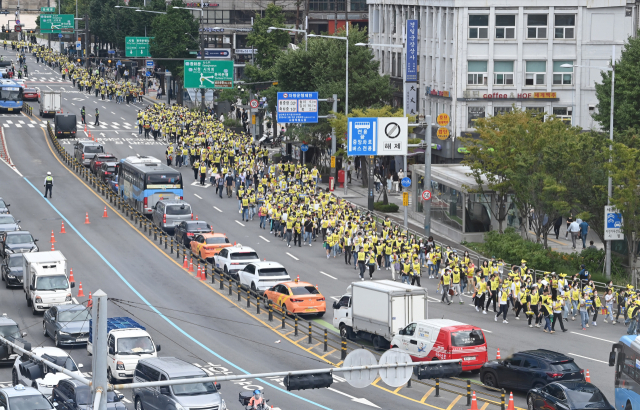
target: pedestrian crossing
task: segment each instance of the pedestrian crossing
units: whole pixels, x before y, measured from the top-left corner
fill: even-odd
[[[30,82],[36,83],[43,82],[52,82],[67,83],[71,83],[71,81],[67,79],[66,80],[62,80],[61,76],[56,77],[52,76],[30,76],[26,77],[23,77],[28,86]]]
[[[101,121],[99,126],[97,126],[92,123],[87,123],[87,131],[91,130],[92,131],[136,131],[136,135],[139,127],[128,122],[115,122]],[[15,119],[2,121],[2,117],[0,115],[0,123],[3,128],[29,128],[46,127],[47,123],[51,121],[50,119],[37,121],[28,119],[22,120]],[[77,126],[79,132],[84,130],[85,125],[78,121]]]

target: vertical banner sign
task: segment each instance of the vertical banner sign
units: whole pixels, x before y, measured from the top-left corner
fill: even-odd
[[[605,206],[605,225],[604,240],[620,240],[624,239],[624,235],[622,231],[623,222],[621,214],[617,210],[614,206]]]
[[[417,83],[407,83],[406,88],[406,96],[405,94],[407,115],[416,115],[418,112],[417,98],[418,92],[418,88]]]
[[[405,82],[418,82],[418,58],[417,54],[418,42],[418,20],[407,20],[406,33],[406,71]]]

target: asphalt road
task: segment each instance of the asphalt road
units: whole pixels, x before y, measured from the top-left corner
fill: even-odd
[[[125,312],[113,304],[109,305],[110,316],[133,315],[147,326],[155,341],[163,346],[161,356],[174,356],[206,367],[209,363],[226,367],[233,373],[241,373],[225,359],[250,372],[325,367],[316,357],[285,341],[274,343],[280,338],[245,313],[196,281],[169,258],[160,255],[155,246],[112,212],[106,221],[100,217],[105,204],[57,161],[47,146],[35,103],[31,103],[36,114],[32,117],[13,115],[0,116],[0,121],[12,160],[24,179],[4,164],[0,164],[0,195],[12,205],[11,209],[23,226],[40,239],[41,249],[48,249],[51,231],[60,232],[61,213],[69,222],[66,235],[56,235],[56,248],[64,253],[87,294],[100,288],[110,296],[141,303],[142,297],[164,314],[171,323],[146,306]],[[491,316],[476,312],[467,296],[461,306],[457,301],[449,306],[439,303],[440,295],[436,293],[436,280],[422,279],[430,293],[429,318],[443,317],[477,325],[485,331],[491,359],[499,347],[503,358],[516,351],[539,348],[547,348],[573,355],[579,366],[590,370],[592,381],[601,388],[609,399],[613,401],[613,373],[606,363],[611,346],[625,332],[622,326],[608,327],[600,319],[598,328],[591,327],[584,332],[571,320],[567,325],[569,332],[549,335],[536,328],[529,329],[523,320],[513,320],[513,312],[509,314],[510,324],[495,323]],[[357,272],[342,259],[327,259],[319,241],[312,246],[287,248],[285,243],[258,227],[258,221],[242,222],[236,199],[214,197],[214,188],[192,185],[192,170],[182,167],[185,184],[185,200],[190,202],[200,220],[206,220],[219,232],[225,232],[231,240],[254,248],[261,257],[282,263],[292,276],[317,284],[329,302],[341,297],[350,281],[357,279]],[[128,105],[100,100],[72,88],[70,82],[62,82],[59,72],[35,63],[31,57],[28,62],[31,74],[27,80],[28,86],[63,91],[63,110],[78,114],[83,104],[89,114],[99,108],[102,127],[88,128],[105,143],[106,150],[121,158],[134,154],[151,155],[163,159],[166,145],[141,138],[134,126],[136,109],[147,104]],[[350,408],[373,408],[355,401],[351,398],[365,398],[380,408],[422,408],[421,397],[408,388],[384,390],[380,388],[355,389],[341,381],[331,387],[337,391],[303,391],[295,394],[329,408],[345,408],[346,399]],[[41,317],[33,317],[20,290],[7,291],[1,289],[0,310],[18,321],[34,344],[52,345],[41,334]],[[266,388],[272,404],[283,409],[315,406],[259,381],[253,382]],[[464,408],[465,401],[450,395],[436,399],[432,395],[423,400],[439,409]],[[41,193],[43,177],[50,170],[55,177],[54,198],[49,204],[27,181],[31,182]],[[234,396],[242,387],[223,382],[223,396],[231,408],[239,408]],[[70,352],[89,372],[91,363],[83,347]],[[316,321],[332,330],[330,309],[322,320]],[[376,271],[374,279],[390,279],[390,271]],[[10,380],[10,369],[0,369],[0,382]],[[515,393],[517,407],[525,407],[524,394]],[[62,141],[65,147],[72,152],[74,141]],[[83,225],[85,212],[89,212],[91,225]],[[93,125],[94,118],[88,115],[87,121]]]

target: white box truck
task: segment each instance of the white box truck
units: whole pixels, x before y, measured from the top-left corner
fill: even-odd
[[[42,252],[24,253],[23,266],[23,288],[26,295],[27,305],[32,307],[32,312],[35,316],[38,312],[44,312],[53,306],[73,303],[72,302],[71,288],[75,287],[75,283],[70,283],[67,276],[67,261],[63,254],[59,251],[50,251],[48,252]]]
[[[371,341],[376,350],[388,349],[391,341],[396,332],[410,323],[428,318],[428,306],[427,289],[389,280],[378,280],[380,281],[353,282],[347,289],[347,293],[334,303],[333,325],[340,330],[341,336],[351,340],[359,338]]]
[[[39,113],[41,117],[46,115],[55,116],[56,113],[61,113],[61,91],[46,91],[42,90],[39,100]]]

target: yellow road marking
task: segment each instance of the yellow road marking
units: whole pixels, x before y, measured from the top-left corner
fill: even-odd
[[[488,407],[489,403],[487,401],[480,409],[480,410],[484,410]]]
[[[401,389],[405,387],[405,385],[403,385],[398,387],[392,392],[394,393],[398,393]]]
[[[322,356],[323,358],[337,351],[337,349],[333,349],[323,355]]]
[[[310,350],[315,348],[323,343],[324,342],[320,342],[316,343],[316,344],[305,349],[305,350],[310,351]]]
[[[458,395],[450,404],[447,408],[446,410],[451,410],[458,401],[463,397],[462,395]]]
[[[43,128],[42,130],[48,147],[57,161],[73,176],[112,211],[116,215],[164,256],[189,276],[195,279],[195,274],[188,273],[188,269],[183,268],[182,264],[173,259],[170,255],[166,254],[160,247],[140,231],[127,219],[88,185],[74,172],[64,164],[53,149],[47,135],[47,131]],[[277,331],[268,324],[258,317],[246,310],[241,311],[282,337],[289,342],[298,347],[306,351],[297,341],[295,341]],[[413,402],[422,404],[437,410],[450,410],[431,405],[394,392],[392,390],[376,385],[380,379],[379,376],[372,385],[384,391]],[[206,282],[198,280],[197,282],[202,284],[227,301],[235,305],[235,302]],[[310,354],[330,365],[337,367],[341,366],[343,362],[334,363],[322,356],[311,351],[307,351]]]
[[[425,403],[426,399],[431,395],[434,390],[435,392],[435,387],[432,387],[422,398],[420,401],[421,403]],[[484,410],[484,409],[485,408],[481,409]]]

